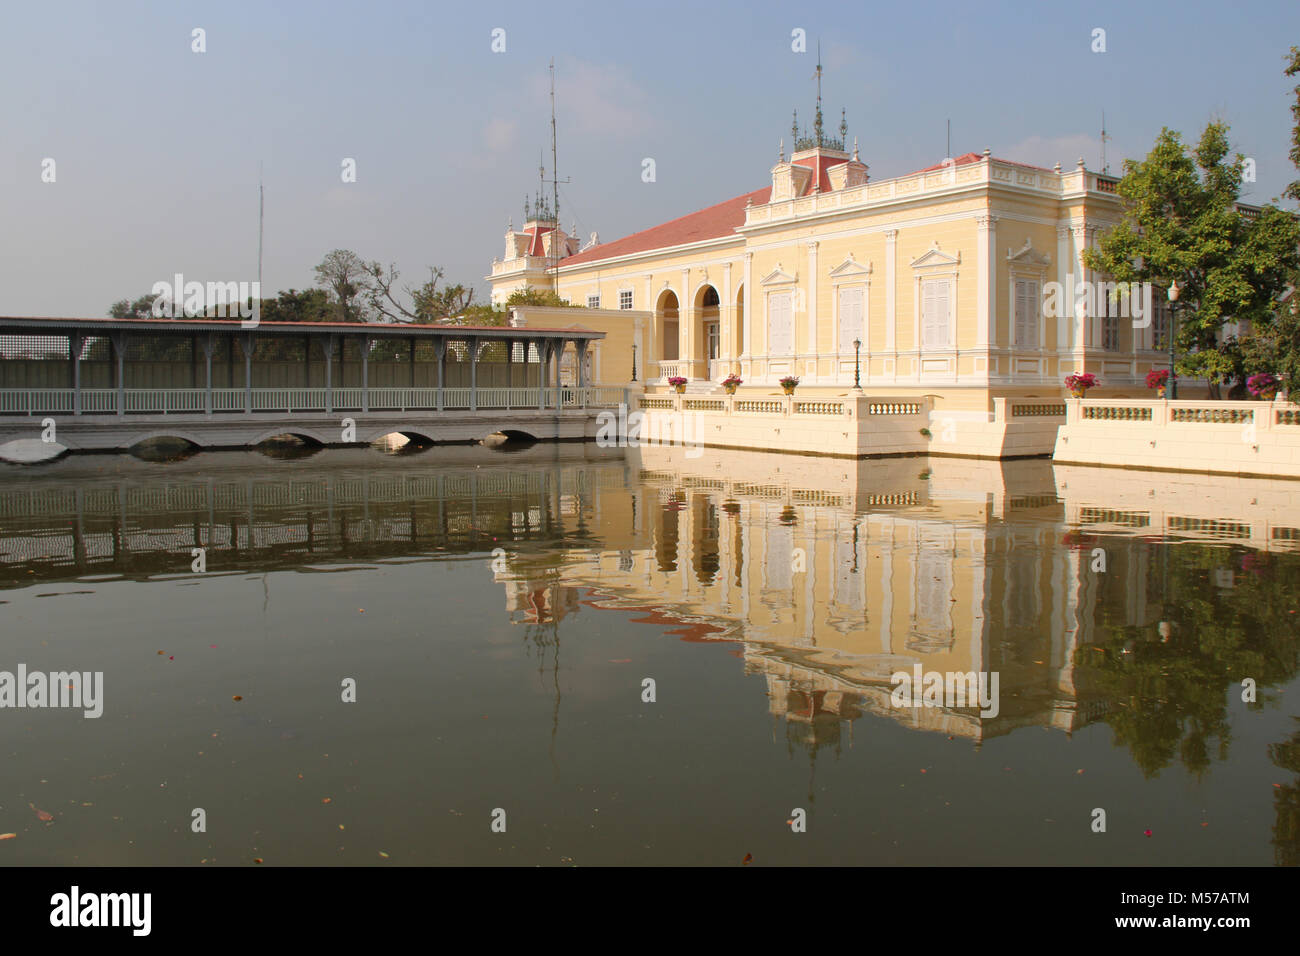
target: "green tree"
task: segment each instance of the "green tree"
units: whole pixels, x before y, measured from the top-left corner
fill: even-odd
[[[117,319],[138,318],[152,318],[152,308],[157,296],[151,293],[131,301],[126,299],[120,300],[112,304],[108,312],[109,317]]]
[[[1241,374],[1241,361],[1220,340],[1224,324],[1232,319],[1267,323],[1300,260],[1300,227],[1293,216],[1270,204],[1256,216],[1243,213],[1238,204],[1244,156],[1229,157],[1228,126],[1211,122],[1190,152],[1177,132],[1164,128],[1144,161],[1127,160],[1117,191],[1124,203],[1123,220],[1084,255],[1085,265],[1121,282],[1149,282],[1163,290],[1176,281],[1180,289],[1176,335],[1179,374],[1207,376],[1216,397],[1219,383]]]
[[[1288,289],[1281,297],[1272,315],[1254,326],[1242,342],[1248,370],[1254,372],[1269,372],[1279,377],[1287,388],[1293,400],[1300,396],[1300,335],[1300,296],[1295,293],[1300,287],[1300,269],[1292,268],[1287,279]],[[1295,166],[1300,170],[1300,84],[1293,88],[1294,101],[1291,107],[1293,123],[1289,156]],[[1288,55],[1288,64],[1283,74],[1291,78],[1300,75],[1300,47],[1292,46]],[[1288,198],[1300,201],[1300,178],[1289,184],[1283,194]]]
[[[334,302],[339,312],[339,321],[346,322],[366,321],[364,304],[359,298],[367,289],[368,266],[351,250],[335,249],[326,255],[321,262],[314,268],[319,284],[334,294]]]
[[[530,306],[543,306],[576,308],[580,307],[562,298],[554,290],[540,290],[528,287],[514,291],[506,300],[507,306],[521,305]]]
[[[261,299],[260,321],[272,322],[325,322],[342,321],[341,312],[331,301],[329,295],[324,289],[314,288],[300,292],[294,289],[280,291],[275,299]]]

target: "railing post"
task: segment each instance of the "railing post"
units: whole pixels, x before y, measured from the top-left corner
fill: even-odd
[[[548,385],[549,376],[548,370],[551,349],[548,341],[545,345],[540,339],[535,343],[538,356],[538,412],[545,411],[545,390]]]

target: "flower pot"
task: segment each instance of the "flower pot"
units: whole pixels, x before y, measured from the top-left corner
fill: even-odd
[[[1070,390],[1072,395],[1076,398],[1084,398],[1088,389],[1082,388],[1075,388]]]
[[[784,393],[788,396],[792,396],[795,390],[795,386],[783,386]]]
[[[1157,397],[1160,399],[1165,399],[1166,395],[1166,386],[1161,386],[1157,388]]]
[[[727,395],[735,395],[737,390],[738,386],[734,385],[723,385]]]
[[[686,385],[677,385],[673,387],[678,394],[684,394],[686,390]]]
[[[1264,390],[1259,393],[1259,399],[1261,400],[1270,402],[1274,400],[1277,394],[1275,390]]]

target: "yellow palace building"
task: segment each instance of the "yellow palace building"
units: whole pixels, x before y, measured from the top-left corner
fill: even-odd
[[[495,303],[521,288],[554,289],[561,297],[600,312],[570,314],[578,324],[628,329],[644,382],[653,391],[671,376],[688,378],[692,394],[733,374],[769,393],[785,375],[800,378],[800,393],[843,392],[858,380],[865,396],[941,395],[949,408],[990,409],[993,397],[1061,399],[1063,378],[1073,372],[1092,371],[1102,382],[1101,396],[1140,396],[1146,371],[1162,362],[1168,308],[1159,302],[1149,323],[1114,314],[1086,322],[1067,295],[1054,310],[1049,282],[1066,289],[1102,279],[1083,266],[1080,255],[1121,218],[1115,178],[1087,170],[1081,158],[1073,169],[1040,168],[971,152],[894,179],[873,180],[857,146],[822,134],[819,110],[814,136],[796,138],[789,158],[781,152],[766,186],[614,241],[577,244],[542,207],[506,236],[506,256],[494,262],[489,278]],[[629,362],[607,355],[605,376]]]

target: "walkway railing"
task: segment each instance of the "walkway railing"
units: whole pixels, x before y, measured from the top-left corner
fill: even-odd
[[[622,386],[554,386],[545,388],[368,388],[214,388],[209,392],[203,389],[81,389],[79,396],[75,389],[0,389],[0,415],[60,415],[285,413],[363,411],[442,411],[547,410],[615,407],[628,400]]]

